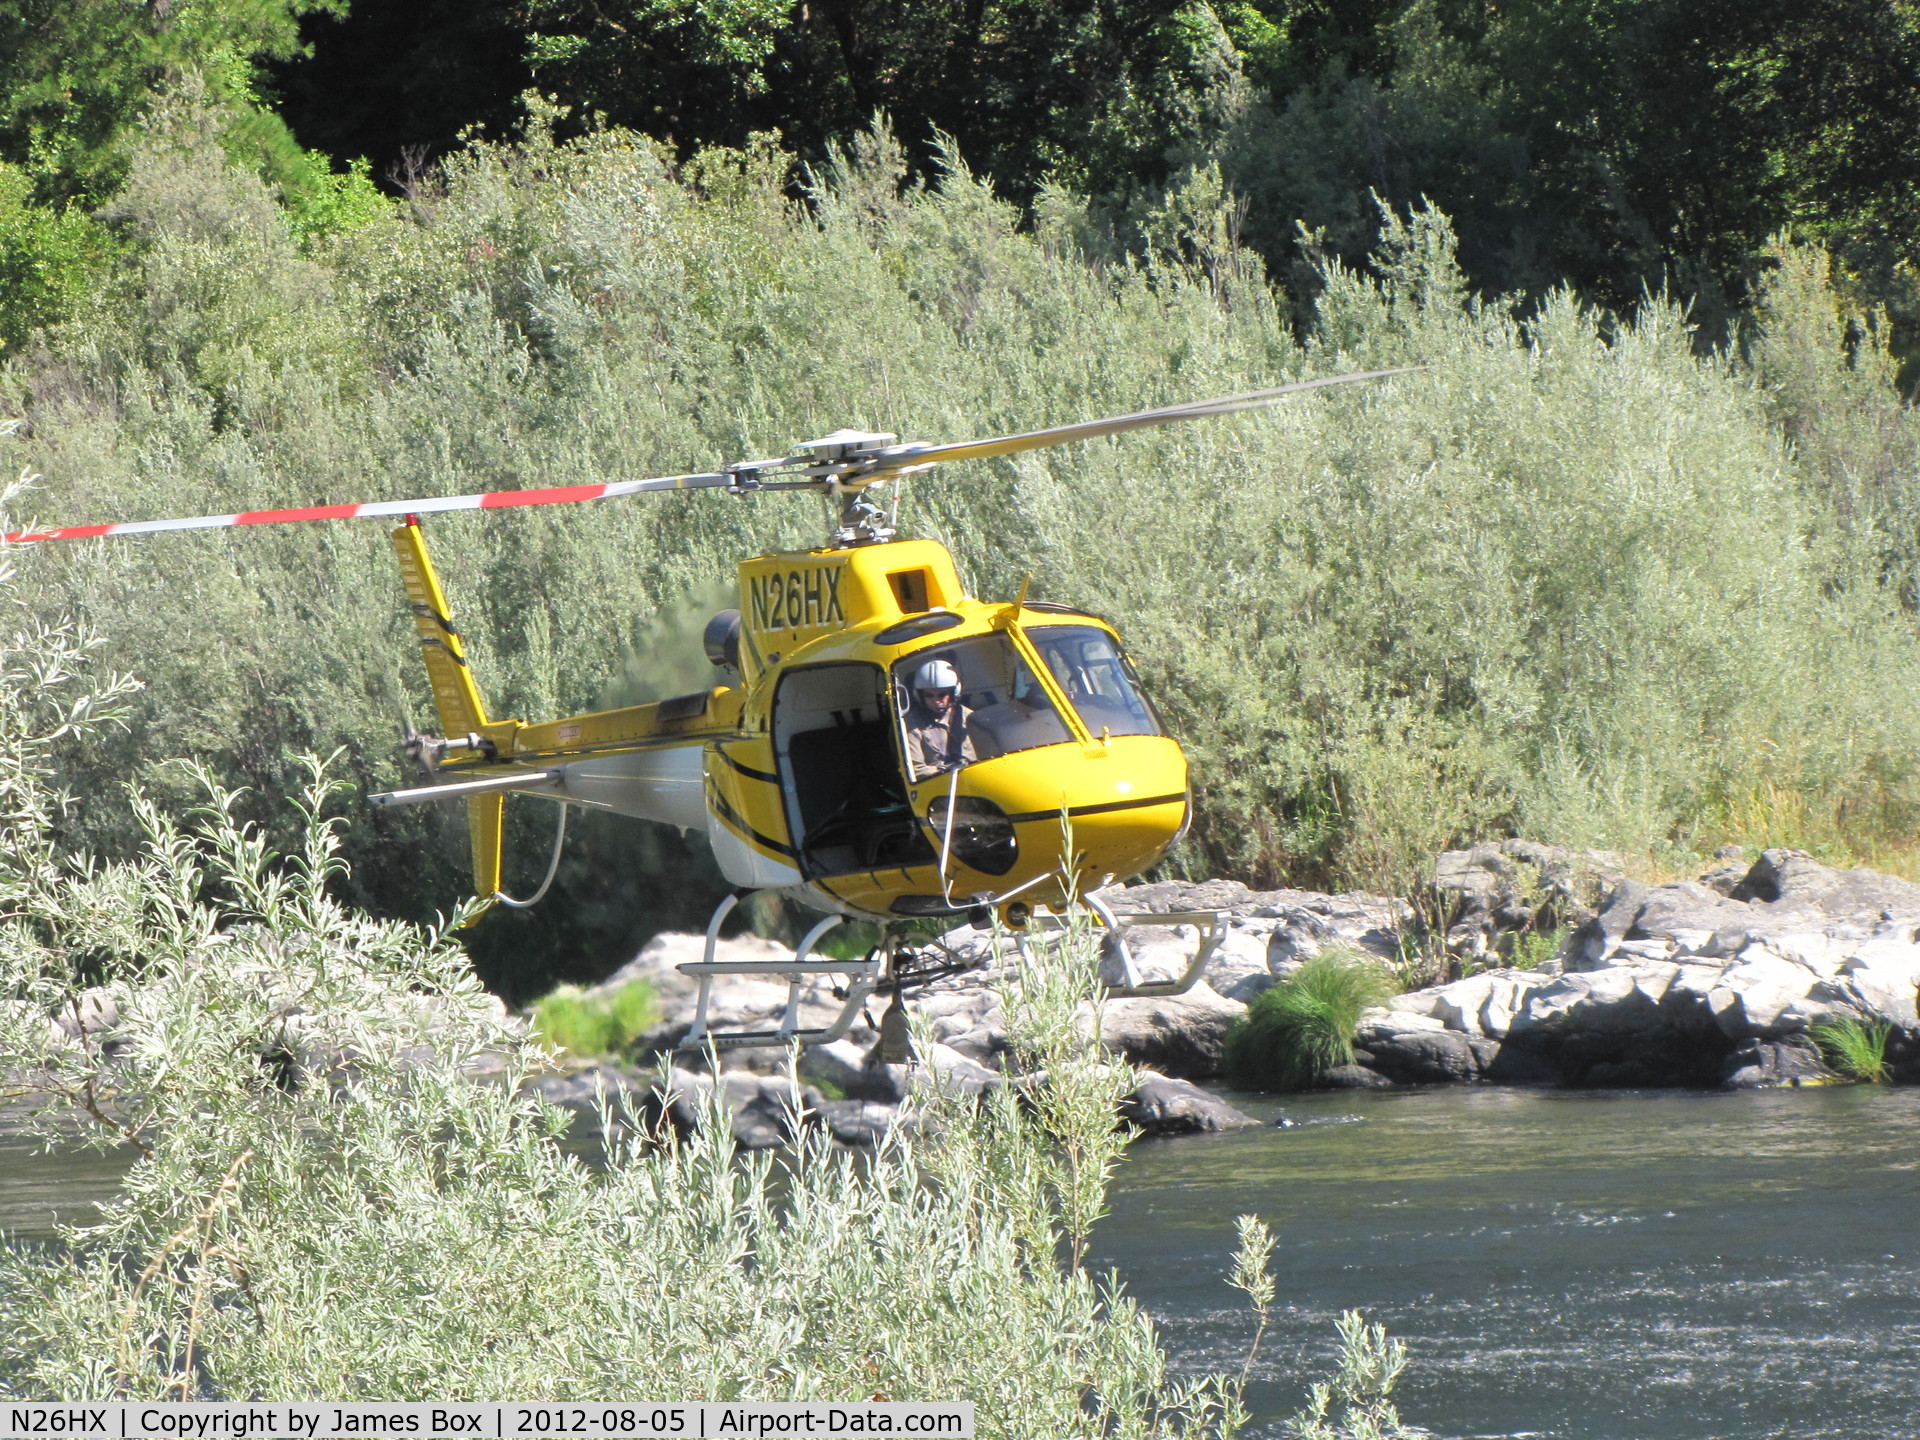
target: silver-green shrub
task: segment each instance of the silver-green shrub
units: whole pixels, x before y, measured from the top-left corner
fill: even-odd
[[[1203,171],[1164,202],[1138,256],[1117,258],[1078,199],[1050,194],[1029,228],[955,157],[942,184],[903,190],[898,150],[880,129],[815,176],[807,205],[792,201],[776,149],[706,153],[683,167],[619,132],[556,146],[537,126],[523,145],[473,147],[400,211],[301,254],[262,207],[223,200],[228,229],[186,228],[177,189],[230,196],[251,182],[157,136],[124,205],[145,247],[93,316],[6,370],[4,411],[27,420],[0,457],[43,474],[36,513],[64,522],[565,483],[703,469],[850,424],[937,439],[1001,432],[1363,366],[1423,363],[1425,374],[1311,397],[1280,410],[982,463],[906,482],[906,526],[949,541],[978,591],[1072,599],[1119,621],[1193,759],[1200,814],[1183,863],[1240,874],[1407,886],[1442,844],[1501,831],[1636,849],[1741,837],[1870,847],[1911,830],[1920,739],[1920,658],[1913,645],[1915,424],[1895,393],[1872,317],[1848,319],[1815,256],[1785,251],[1748,358],[1696,355],[1685,315],[1655,299],[1634,317],[1605,317],[1558,293],[1527,317],[1466,292],[1445,218],[1428,210],[1393,219],[1371,273],[1329,268],[1310,332],[1297,337],[1254,259],[1235,248],[1219,176]],[[286,755],[343,744],[357,784],[392,784],[394,697],[427,709],[406,618],[377,525],[131,540],[52,549],[23,561],[36,606],[93,617],[150,682],[125,738],[66,758],[75,786],[99,794],[154,754],[188,753],[266,796],[295,785]],[[434,545],[495,708],[530,715],[594,703],[650,644],[650,622],[758,548],[818,542],[824,519],[813,499],[701,495],[429,521]],[[460,831],[416,814],[368,820],[350,839],[365,895],[394,910],[459,893]],[[611,862],[586,852],[561,881],[619,914],[623,946],[672,892],[600,899],[587,883]],[[103,811],[89,837],[124,855],[133,831]]]

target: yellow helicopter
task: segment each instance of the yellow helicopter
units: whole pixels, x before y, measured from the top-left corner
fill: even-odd
[[[465,800],[476,895],[516,906],[535,903],[551,883],[564,842],[566,805],[580,805],[706,832],[720,871],[735,888],[708,922],[704,959],[680,967],[701,982],[696,1020],[683,1045],[727,1047],[834,1040],[847,1031],[869,995],[930,976],[946,962],[906,942],[907,922],[994,918],[1015,932],[1063,926],[1072,907],[1085,904],[1118,941],[1111,996],[1179,993],[1197,982],[1224,931],[1219,913],[1155,914],[1155,925],[1195,924],[1201,941],[1181,977],[1142,983],[1124,941],[1128,924],[1092,892],[1150,868],[1184,831],[1191,815],[1187,759],[1162,724],[1111,624],[1075,607],[1026,597],[994,603],[968,595],[949,552],[936,541],[901,539],[869,491],[940,463],[990,457],[1261,407],[1302,391],[1407,373],[1407,367],[1337,376],[1027,433],[954,444],[896,443],[896,436],[841,429],[782,458],[733,464],[719,471],[604,484],[55,529],[6,535],[11,543],[313,520],[399,516],[393,539],[443,733],[405,738],[431,783],[371,797],[379,805]],[[739,563],[740,608],[715,615],[705,629],[706,654],[734,682],[658,702],[538,722],[490,717],[426,547],[419,515],[709,488],[741,495],[781,489],[820,492],[839,502],[838,524],[821,549],[761,555]],[[789,962],[716,959],[720,927],[742,897],[764,888],[783,892],[822,914]],[[546,880],[528,901],[500,891],[505,798],[515,793],[564,802]],[[790,982],[787,1010],[773,1029],[711,1034],[705,1020],[714,976],[746,972],[783,975]],[[881,923],[883,941],[861,961],[830,958],[814,950],[827,931],[851,916]],[[844,977],[845,1006],[829,1025],[800,1028],[800,984],[826,972]]]

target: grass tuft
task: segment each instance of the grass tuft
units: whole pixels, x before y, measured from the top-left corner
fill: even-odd
[[[645,980],[632,980],[610,995],[596,994],[571,985],[561,986],[537,1002],[533,1008],[533,1030],[544,1041],[578,1056],[613,1055],[627,1050],[640,1036],[659,1022],[661,1012],[656,993]]]
[[[1539,965],[1555,956],[1560,948],[1562,937],[1558,930],[1536,931],[1529,930],[1515,935],[1507,962],[1510,967],[1521,970],[1530,971],[1537,969]]]
[[[1223,1054],[1223,1070],[1232,1083],[1246,1088],[1277,1091],[1305,1090],[1332,1068],[1353,1062],[1353,1036],[1362,1010],[1385,1002],[1393,992],[1390,979],[1378,961],[1330,949],[1308,960],[1296,973],[1259,996],[1228,1033]]]
[[[1889,1079],[1886,1052],[1893,1028],[1885,1022],[1863,1022],[1850,1018],[1815,1023],[1809,1033],[1830,1065],[1838,1072],[1852,1079],[1869,1083],[1884,1083]]]

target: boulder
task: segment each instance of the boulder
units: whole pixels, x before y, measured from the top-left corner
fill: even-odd
[[[121,1023],[120,1008],[117,998],[105,987],[93,987],[79,993],[71,1003],[54,1015],[53,1024],[63,1035],[76,1040],[83,1036],[100,1036],[114,1031]]]
[[[731,1112],[731,1134],[737,1148],[744,1150],[774,1149],[788,1144],[824,1101],[817,1090],[801,1089],[788,1079],[736,1071],[720,1076],[720,1083]]]
[[[823,1100],[816,1105],[817,1116],[836,1142],[850,1147],[873,1148],[882,1142],[898,1118],[897,1107],[873,1102],[850,1099],[841,1101]]]
[[[799,1074],[804,1079],[827,1084],[846,1098],[889,1105],[897,1104],[906,1096],[907,1066],[882,1064],[873,1047],[856,1045],[848,1039],[805,1047],[800,1055]]]
[[[1805,1041],[1774,1041],[1754,1040],[1729,1055],[1724,1066],[1724,1084],[1737,1089],[1795,1087],[1836,1083],[1839,1078],[1825,1063],[1817,1048]]]
[[[1467,1035],[1445,1028],[1432,1030],[1410,1030],[1373,1039],[1356,1046],[1356,1061],[1389,1080],[1401,1084],[1439,1084],[1468,1082],[1478,1077],[1480,1066]]]
[[[1707,1002],[1723,1032],[1731,1039],[1774,1038],[1807,1028],[1807,1012],[1802,1006],[1817,980],[1813,971],[1762,950],[1751,959],[1743,958],[1727,968],[1707,995]]]
[[[1547,1069],[1571,1084],[1708,1084],[1717,1082],[1720,1060],[1733,1045],[1699,986],[1702,981],[1720,977],[1717,967],[1710,976],[1689,975],[1687,967],[1664,961],[1636,960],[1597,971],[1569,972],[1532,989],[1513,1018],[1496,1064],[1488,1065],[1488,1079],[1536,1078]]]
[[[1334,1067],[1325,1072],[1319,1077],[1318,1086],[1323,1089],[1344,1090],[1389,1088],[1395,1083],[1383,1075],[1361,1064],[1356,1063]]]
[[[1259,1123],[1215,1095],[1188,1082],[1142,1071],[1136,1089],[1120,1103],[1119,1118],[1148,1135],[1174,1135],[1220,1132],[1252,1126]]]
[[[1920,925],[1920,885],[1862,868],[1839,872],[1821,864],[1805,852],[1788,849],[1766,849],[1730,898],[1754,903],[1782,913],[1810,912],[1834,919],[1855,918],[1902,919]]]
[[[1268,944],[1268,966],[1278,976],[1333,945],[1365,951],[1387,960],[1398,957],[1403,936],[1410,932],[1414,919],[1413,911],[1402,901],[1363,893],[1316,895],[1306,892],[1273,892],[1287,898],[1256,908],[1253,917],[1273,923]]]
[[[649,1090],[652,1077],[637,1074],[611,1063],[599,1062],[568,1072],[542,1074],[529,1079],[524,1087],[550,1104],[582,1112],[597,1109],[604,1100],[619,1102],[631,1096],[637,1098]]]
[[[1218,1074],[1226,1032],[1245,1011],[1246,1005],[1222,997],[1203,980],[1184,994],[1165,997],[1146,997],[1108,1001],[1103,1007],[1101,1020],[1102,1044],[1134,1063],[1168,1073],[1195,1078],[1210,1078]]]
[[[1492,973],[1483,973],[1435,988],[1434,1015],[1446,1028],[1468,1034],[1481,1034],[1480,1014],[1492,994],[1495,977]]]
[[[1671,951],[1706,956],[1735,955],[1746,946],[1754,918],[1749,906],[1724,898],[1699,882],[1678,882],[1651,890],[1635,915],[1626,939],[1666,941]]]
[[[1249,1004],[1279,979],[1269,962],[1273,925],[1261,921],[1235,918],[1206,969],[1206,979],[1217,993],[1243,1004]]]
[[[1502,937],[1524,933],[1546,933],[1589,920],[1624,879],[1623,859],[1612,852],[1570,849],[1519,839],[1510,839],[1442,853],[1436,861],[1432,888],[1443,904],[1441,920],[1449,950],[1459,956],[1482,956],[1507,947]]]
[[[789,1106],[771,1097],[759,1096],[749,1101],[733,1112],[731,1122],[732,1137],[737,1149],[749,1151],[776,1149],[787,1145],[797,1132],[796,1116]]]
[[[935,1043],[924,1058],[926,1069],[943,1089],[954,1090],[966,1095],[978,1095],[1003,1083],[1002,1075],[951,1047]]]
[[[666,932],[653,938],[633,959],[588,993],[610,994],[633,980],[645,980],[660,998],[662,1021],[637,1042],[642,1054],[673,1050],[691,1029],[697,1005],[698,981],[677,971],[678,964],[704,958],[704,935]],[[709,1028],[718,1031],[774,1028],[785,1009],[789,993],[786,981],[776,975],[722,975],[714,978],[708,1013]],[[802,1028],[824,1027],[838,1015],[842,1003],[832,995],[833,978],[815,975],[803,983],[799,1019]],[[718,943],[717,960],[775,961],[792,958],[792,949],[761,937],[746,935]],[[729,1068],[765,1069],[785,1063],[779,1051],[735,1051],[725,1057]],[[857,1023],[852,1038],[870,1040],[871,1034]]]
[[[1132,958],[1134,978],[1140,983],[1162,983],[1179,980],[1197,953],[1201,933],[1193,925],[1163,926],[1136,924],[1129,927],[1126,934],[1127,952]],[[1099,977],[1103,984],[1117,989],[1126,983],[1126,966],[1120,950],[1118,937],[1108,933],[1102,937],[1102,952]],[[1209,966],[1218,965],[1223,957],[1217,951]],[[1231,938],[1230,934],[1222,939],[1222,950]]]
[[[1904,968],[1881,967],[1850,964],[1844,975],[1839,1000],[1868,1018],[1887,1022],[1911,1034],[1920,1034],[1920,1010],[1916,1006],[1916,987],[1912,974]]]

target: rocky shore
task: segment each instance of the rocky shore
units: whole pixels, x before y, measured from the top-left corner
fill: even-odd
[[[1617,857],[1510,841],[1440,856],[1433,883],[1447,967],[1463,977],[1414,989],[1361,1017],[1354,1063],[1325,1076],[1327,1086],[1355,1088],[1470,1083],[1600,1087],[1757,1087],[1835,1081],[1808,1033],[1816,1022],[1847,1017],[1892,1026],[1888,1057],[1896,1079],[1920,1079],[1920,885],[1865,870],[1836,871],[1797,851],[1769,849],[1751,864],[1729,852],[1699,879],[1650,886],[1625,878]],[[1130,911],[1227,910],[1230,929],[1204,980],[1184,995],[1106,1001],[1101,1012],[1102,1042],[1144,1071],[1122,1117],[1148,1134],[1195,1133],[1254,1123],[1203,1086],[1218,1077],[1225,1034],[1254,998],[1327,946],[1343,946],[1409,969],[1416,914],[1406,901],[1373,895],[1251,890],[1233,881],[1133,886],[1107,896]],[[891,1122],[909,1077],[905,1067],[878,1063],[875,1031],[863,1019],[844,1040],[805,1051],[796,1078],[778,1073],[784,1057],[769,1051],[731,1052],[718,1079],[683,1065],[672,1096],[660,1096],[649,1074],[604,1063],[532,1082],[552,1101],[583,1107],[608,1090],[625,1091],[657,1121],[691,1124],[707,1087],[723,1086],[740,1144],[757,1149],[789,1140],[797,1085],[804,1117],[847,1144],[867,1144]],[[943,1083],[977,1091],[1001,1083],[1007,1036],[996,988],[1011,957],[994,954],[992,936],[961,928],[944,941],[980,966],[912,994],[935,1041],[918,1061]],[[699,955],[699,936],[660,935],[601,989],[644,978],[661,996],[665,1018],[641,1047],[668,1050],[690,1026],[695,988],[674,966]],[[715,1026],[763,1027],[786,1004],[785,983],[737,976],[716,982],[712,1015]],[[1192,946],[1191,933],[1136,929],[1135,960],[1148,978],[1177,974]],[[823,980],[802,991],[801,1023],[823,1024],[839,1005]],[[750,937],[724,943],[730,958],[777,959],[785,952],[771,941]]]
[[[1105,1000],[1097,1012],[1101,1042],[1141,1073],[1119,1117],[1148,1136],[1221,1131],[1255,1123],[1215,1093],[1227,1034],[1253,1001],[1328,946],[1379,958],[1408,989],[1359,1017],[1353,1062],[1320,1077],[1333,1089],[1480,1083],[1573,1087],[1770,1087],[1836,1082],[1810,1031],[1823,1021],[1849,1019],[1888,1028],[1887,1066],[1894,1081],[1920,1082],[1920,885],[1866,870],[1835,870],[1796,850],[1768,850],[1752,861],[1731,851],[1698,878],[1650,886],[1627,878],[1617,856],[1510,841],[1441,855],[1420,910],[1396,897],[1253,889],[1233,881],[1171,882],[1113,890],[1104,897],[1126,912],[1226,911],[1228,929],[1201,982],[1179,996]],[[597,989],[608,994],[640,979],[659,997],[662,1018],[627,1061],[564,1059],[525,1083],[552,1102],[584,1112],[608,1097],[649,1126],[701,1124],[717,1091],[742,1148],[788,1144],[797,1126],[817,1127],[846,1145],[869,1145],[895,1121],[913,1074],[879,1058],[876,999],[843,1040],[805,1049],[793,1074],[785,1051],[725,1051],[717,1076],[700,1053],[680,1052],[669,1083],[659,1078],[692,1023],[698,987],[676,967],[702,956],[701,936],[663,933]],[[927,1031],[914,1065],[946,1086],[977,1094],[1008,1082],[1002,990],[1018,984],[1018,957],[1006,938],[962,927],[942,941],[968,967],[908,994]],[[749,974],[716,979],[708,1019],[715,1030],[771,1029],[788,1001],[783,978]],[[1131,937],[1141,979],[1169,979],[1184,972],[1195,934],[1140,922]],[[115,993],[101,988],[49,1023],[72,1043],[86,1038],[110,1057],[120,1029]],[[288,1074],[326,1074],[352,1057],[301,1049],[306,1016],[287,1014]],[[825,975],[802,989],[799,1024],[824,1027],[842,1008]],[[778,963],[792,952],[750,935],[722,943],[725,959]]]

